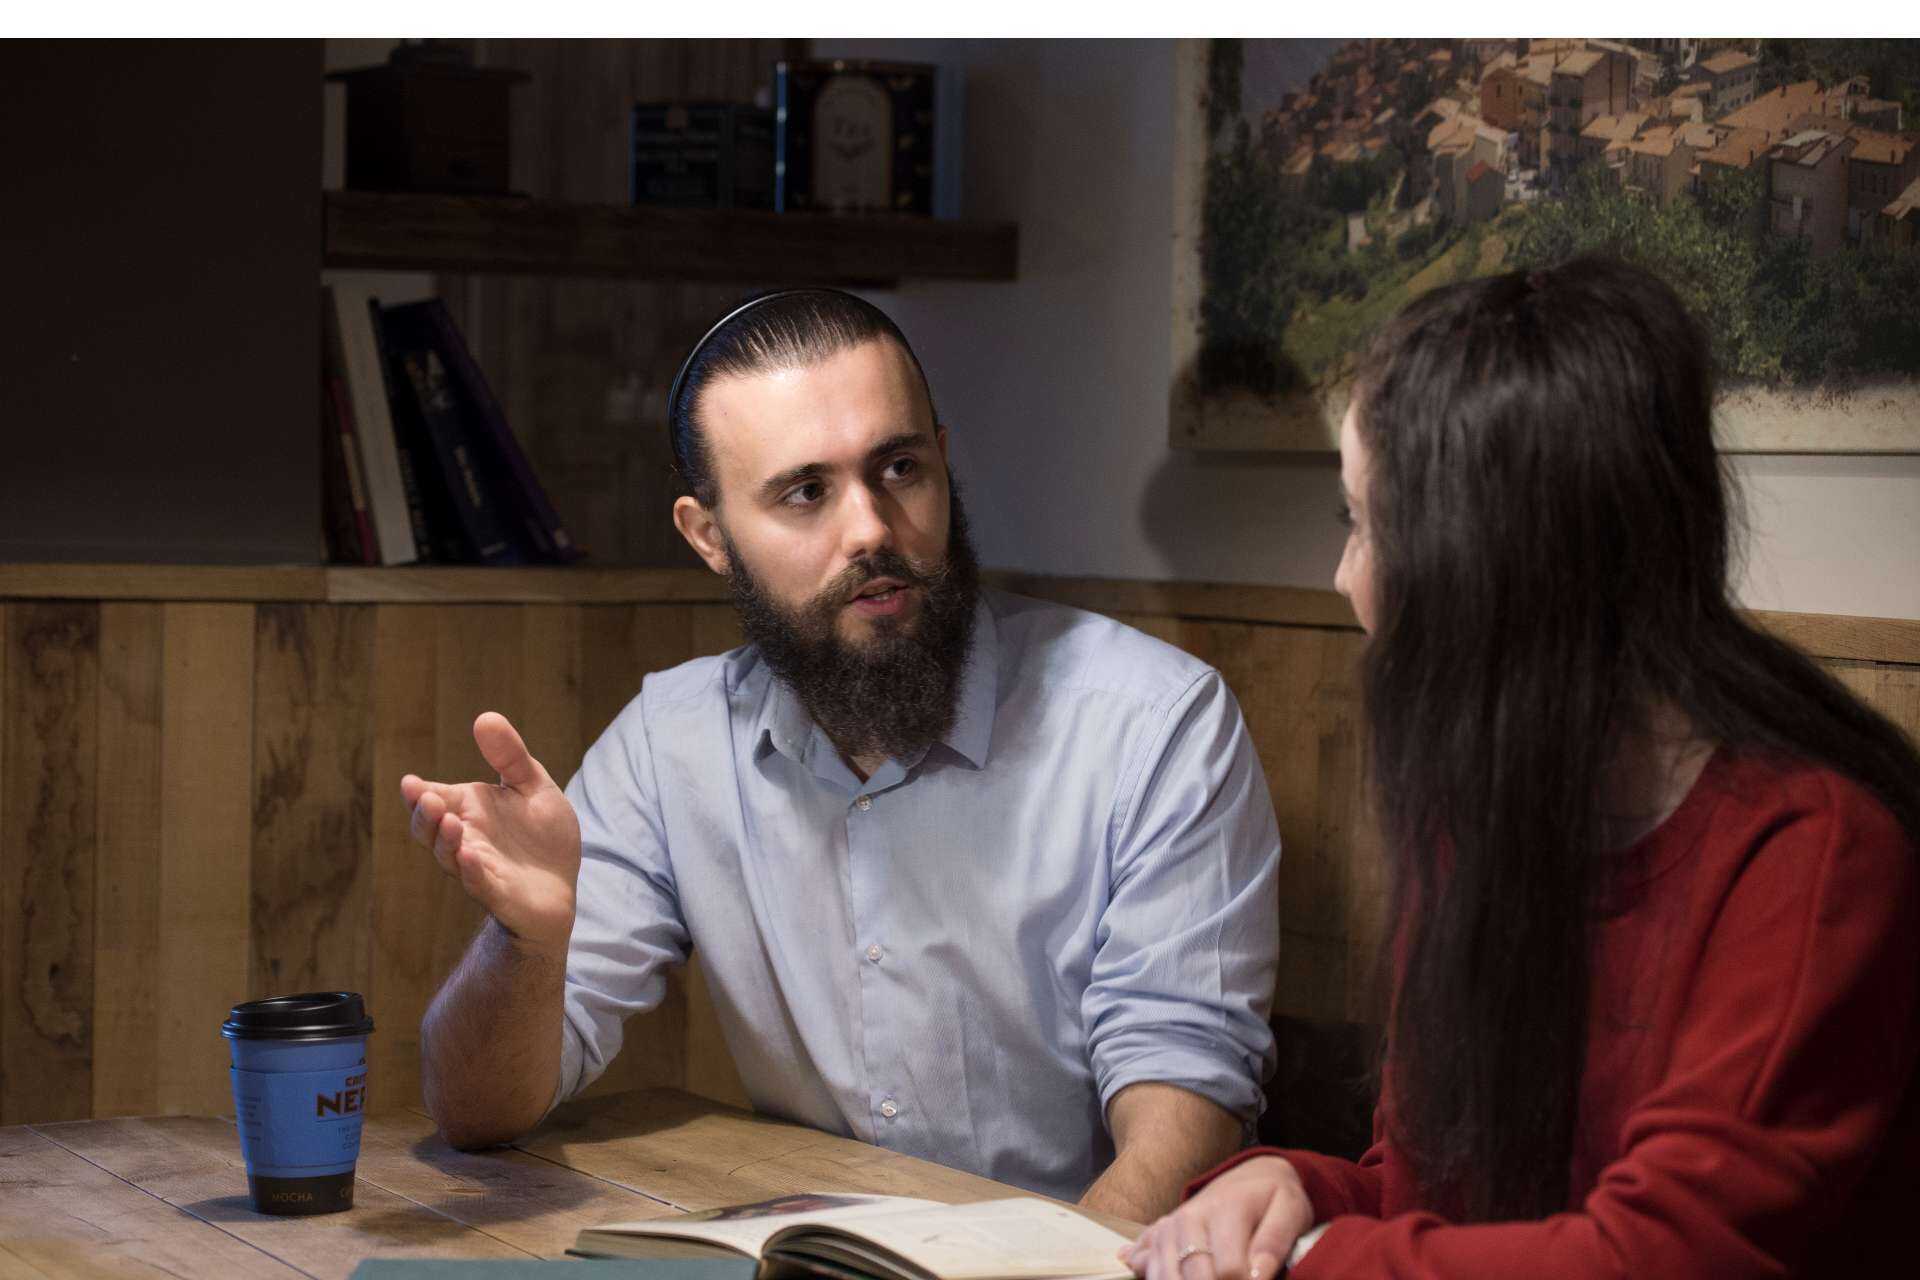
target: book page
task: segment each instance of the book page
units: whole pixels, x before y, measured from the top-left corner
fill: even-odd
[[[883,1247],[944,1280],[987,1280],[1005,1277],[1098,1277],[1119,1280],[1132,1274],[1116,1257],[1126,1238],[1061,1205],[1032,1198],[1015,1198],[963,1205],[941,1206],[936,1212],[888,1214],[832,1224],[836,1228]],[[790,1233],[796,1253],[803,1251],[812,1229],[798,1226]],[[788,1239],[772,1240],[774,1248],[787,1247]]]
[[[857,1223],[873,1216],[907,1210],[943,1208],[936,1202],[906,1197],[847,1194],[797,1194],[754,1203],[698,1212],[681,1217],[610,1224],[589,1229],[581,1235],[592,1233],[694,1239],[718,1243],[757,1258],[765,1242],[778,1231],[799,1225],[835,1225]]]

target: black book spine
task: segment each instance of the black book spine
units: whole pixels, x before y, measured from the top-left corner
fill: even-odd
[[[465,419],[478,443],[478,453],[507,519],[532,557],[564,563],[579,559],[582,554],[572,540],[507,421],[501,407],[443,301],[436,298],[417,305],[455,384]]]
[[[461,558],[457,553],[450,555],[446,535],[430,517],[435,504],[424,481],[429,474],[417,415],[412,406],[412,394],[398,375],[382,308],[377,300],[369,300],[373,329],[381,357],[381,369],[392,420],[399,466],[412,529],[420,561],[456,561]]]
[[[466,544],[469,559],[486,564],[523,563],[526,557],[514,539],[506,515],[483,473],[477,445],[464,420],[447,366],[435,346],[424,308],[418,303],[386,309],[386,336],[392,347],[397,377],[403,378],[437,466],[437,471]]]

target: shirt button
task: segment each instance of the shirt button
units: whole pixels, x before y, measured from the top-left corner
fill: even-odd
[[[858,809],[862,811],[870,810],[872,806],[872,800],[870,796],[863,794],[856,798],[855,804]]]
[[[866,950],[865,954],[867,959],[872,962],[877,963],[883,958],[884,952],[883,948],[877,943],[869,946]]]
[[[880,1107],[881,1114],[886,1118],[891,1119],[895,1117],[898,1113],[899,1108],[891,1098],[883,1101]]]

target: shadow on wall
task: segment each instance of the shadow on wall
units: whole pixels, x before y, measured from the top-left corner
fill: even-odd
[[[1345,533],[1335,519],[1340,499],[1338,456],[1331,453],[1288,455],[1246,452],[1190,452],[1167,451],[1143,490],[1139,514],[1142,531],[1165,566],[1163,576],[1183,581],[1252,582],[1330,589]]]

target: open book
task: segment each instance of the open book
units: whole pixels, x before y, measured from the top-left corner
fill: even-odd
[[[830,1277],[834,1280],[1123,1280],[1131,1274],[1116,1258],[1126,1239],[1057,1203],[1026,1197],[957,1205],[900,1197],[841,1194],[802,1194],[672,1218],[616,1224],[581,1230],[570,1253],[588,1257],[619,1258],[742,1256],[759,1259],[759,1280]]]

